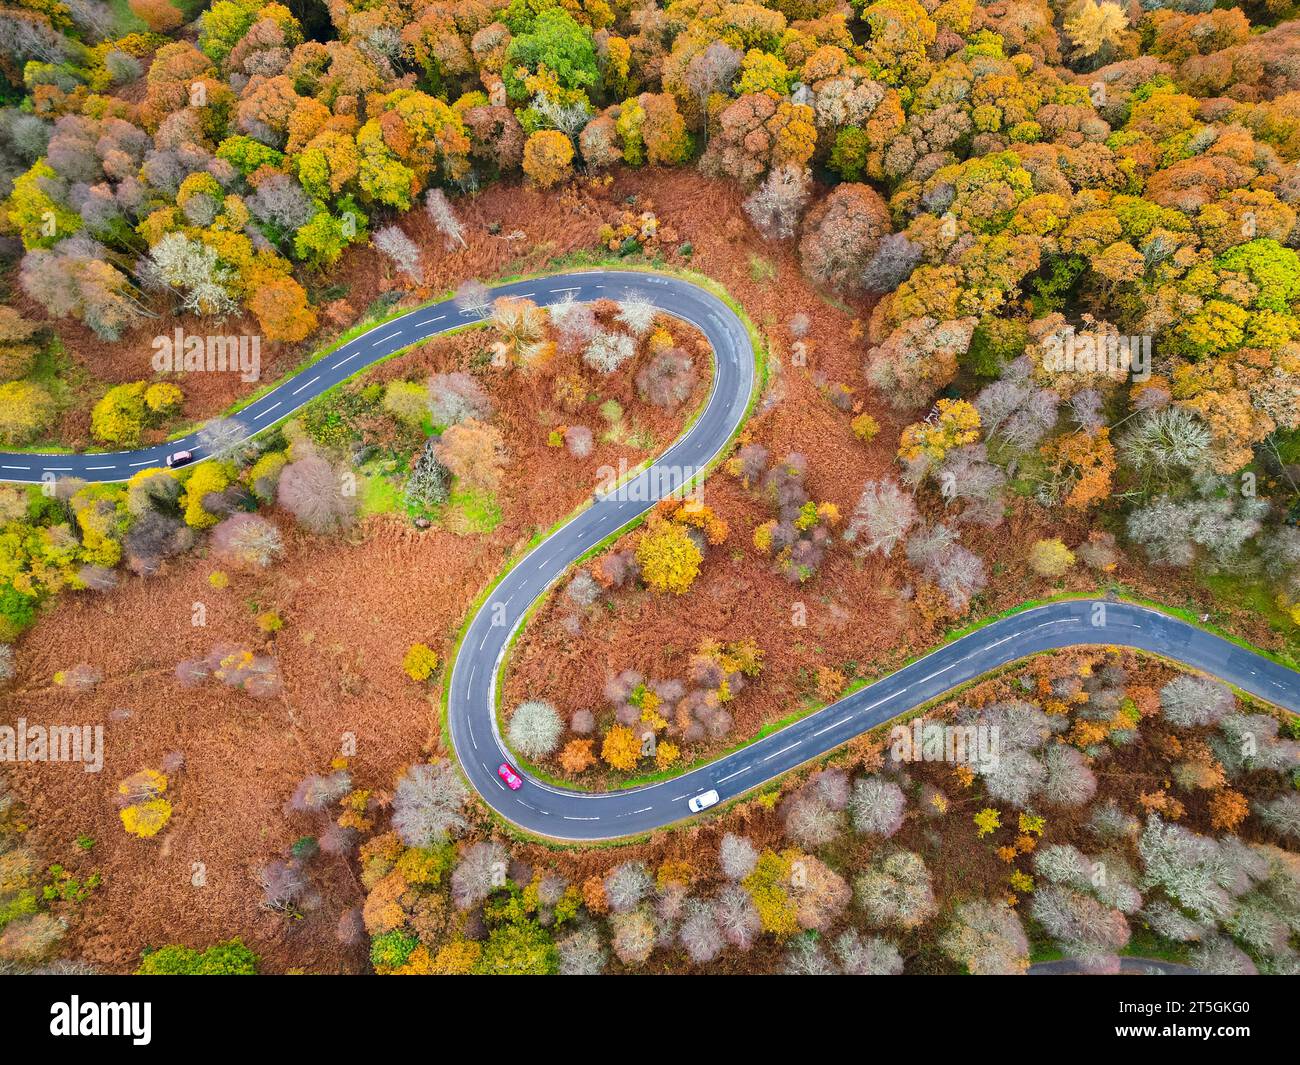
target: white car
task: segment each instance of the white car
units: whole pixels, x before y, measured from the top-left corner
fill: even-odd
[[[165,463],[168,468],[178,468],[188,464],[194,460],[194,456],[192,452],[187,450],[181,450],[167,456]]]
[[[716,790],[711,789],[693,797],[688,800],[688,807],[692,813],[699,813],[716,804],[719,800],[719,795]]]

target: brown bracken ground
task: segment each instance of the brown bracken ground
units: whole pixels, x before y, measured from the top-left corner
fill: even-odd
[[[0,721],[103,723],[108,757],[98,776],[67,766],[15,766],[11,774],[41,854],[83,875],[98,868],[105,883],[83,906],[66,952],[113,970],[134,969],[142,948],[178,940],[199,947],[239,934],[264,957],[263,970],[361,971],[365,955],[336,943],[333,922],[362,892],[346,863],[334,862],[319,913],[294,922],[259,908],[255,870],[301,834],[281,810],[298,779],[325,768],[348,732],[356,736],[355,779],[382,794],[410,762],[442,750],[436,699],[402,675],[401,660],[410,643],[423,640],[445,655],[470,603],[511,554],[585,498],[601,463],[637,462],[671,438],[692,401],[671,418],[634,403],[627,374],[609,390],[656,439],[652,450],[604,444],[581,463],[545,442],[553,418],[522,376],[497,381],[492,388],[510,457],[501,525],[486,537],[414,530],[395,517],[373,519],[344,541],[300,536],[285,517],[286,559],[264,574],[232,574],[230,587],[217,592],[206,581],[216,564],[190,556],[150,581],[128,577],[108,595],[65,595],[20,643],[18,677],[3,699]],[[599,225],[648,208],[694,250],[688,262],[664,239],[663,255],[723,282],[765,334],[774,357],[770,390],[746,434],[778,456],[800,451],[809,458],[808,486],[815,499],[835,502],[847,518],[864,481],[888,471],[903,420],[861,385],[866,306],[831,305],[803,283],[791,249],[766,245],[744,223],[736,190],[689,171],[622,173],[610,187],[583,185],[560,196],[514,187],[495,187],[459,207],[473,239],[466,252],[446,253],[421,214],[403,222],[427,251],[425,285],[408,298],[431,299],[465,279],[544,270],[555,259],[592,246]],[[507,689],[508,706],[524,697],[553,699],[563,710],[599,706],[606,675],[632,666],[652,676],[678,676],[701,638],[755,637],[767,656],[764,675],[737,700],[732,742],[800,708],[809,698],[808,672],[817,665],[854,663],[869,676],[924,648],[952,624],[903,597],[910,578],[899,560],[857,563],[841,543],[807,585],[791,587],[749,546],[753,527],[771,515],[732,478],[720,472],[707,485],[706,500],[732,527],[727,544],[711,549],[695,586],[681,599],[623,591],[575,636],[559,624],[566,612],[551,605],[539,612],[515,651]],[[759,846],[779,843],[780,822],[769,804],[755,799],[703,826],[662,834],[634,848],[556,853],[536,846],[524,850],[577,878],[638,854],[652,860],[713,854],[723,830],[743,828]],[[1022,567],[1024,545],[1048,533],[1077,544],[1088,530],[1048,527],[1025,512],[1012,515],[999,530],[967,532],[967,544],[990,560],[993,574],[982,605],[994,611],[1052,589]],[[185,690],[173,678],[174,665],[223,641],[273,649],[285,681],[282,695],[262,702],[213,683]],[[170,825],[153,841],[125,836],[112,799],[117,781],[179,750],[186,762],[169,789],[175,811]],[[359,248],[320,284],[346,286],[346,303],[330,308],[337,322],[300,349],[273,352],[264,379],[279,375],[362,313],[391,282],[374,252]],[[179,323],[165,318],[119,345],[106,346],[66,321],[56,327],[76,365],[105,383],[148,377],[149,338]],[[913,817],[898,840],[921,848],[941,879],[999,880],[1006,867],[958,834],[937,836]],[[462,365],[473,336],[435,342],[374,372],[373,381]],[[186,384],[185,420],[208,417],[247,393],[235,378],[210,375]],[[874,444],[859,443],[823,390],[843,382],[882,426]],[[1114,576],[1169,603],[1194,599],[1194,588],[1124,561]],[[81,661],[104,670],[104,682],[81,696],[49,684],[53,673]],[[812,317],[806,368],[791,365],[788,319],[799,310]],[[88,408],[68,413],[60,432],[69,447],[88,443]],[[274,607],[286,621],[272,645],[253,623],[256,613]],[[1262,623],[1242,617],[1240,630],[1263,644],[1273,640]],[[795,599],[807,605],[807,628],[789,625]],[[206,628],[189,624],[197,601],[207,605]],[[1096,587],[1081,566],[1069,587]],[[97,841],[88,853],[73,846],[79,833]],[[206,888],[192,886],[196,862],[206,870]],[[853,745],[841,757],[859,759],[866,747]]]

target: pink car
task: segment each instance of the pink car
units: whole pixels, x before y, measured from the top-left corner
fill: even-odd
[[[498,774],[501,778],[511,790],[519,790],[522,786],[523,781],[519,775],[506,763],[502,763],[498,769]]]

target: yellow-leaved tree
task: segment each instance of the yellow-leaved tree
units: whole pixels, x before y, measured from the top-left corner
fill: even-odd
[[[657,591],[666,591],[681,595],[688,589],[698,574],[703,556],[685,527],[672,521],[652,520],[651,526],[643,535],[636,549],[636,558],[641,567],[642,576],[650,587]]]

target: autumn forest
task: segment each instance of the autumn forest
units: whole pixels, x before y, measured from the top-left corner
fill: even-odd
[[[590,300],[540,290],[542,279],[624,269],[698,286],[739,322],[754,351],[753,397],[693,491],[661,500],[581,547],[518,620],[495,673],[493,719],[515,778],[583,794],[672,782],[768,739],[951,643],[1029,610],[1093,599],[1153,610],[1295,676],[1300,657],[1300,8],[1289,0],[325,0],[0,0],[0,711],[0,972],[430,974],[1111,974],[1142,966],[1225,975],[1300,973],[1300,721],[1295,703],[1112,635],[1022,657],[900,711],[907,736],[995,736],[991,758],[908,755],[890,721],[654,829],[591,843],[522,829],[466,776],[450,723],[464,635],[500,581],[623,473],[639,470],[702,425],[723,365],[709,326],[613,283]],[[425,332],[295,401],[357,345],[380,345],[433,307]],[[80,766],[63,764],[30,736],[76,722]],[[492,291],[537,278],[537,292]]]

